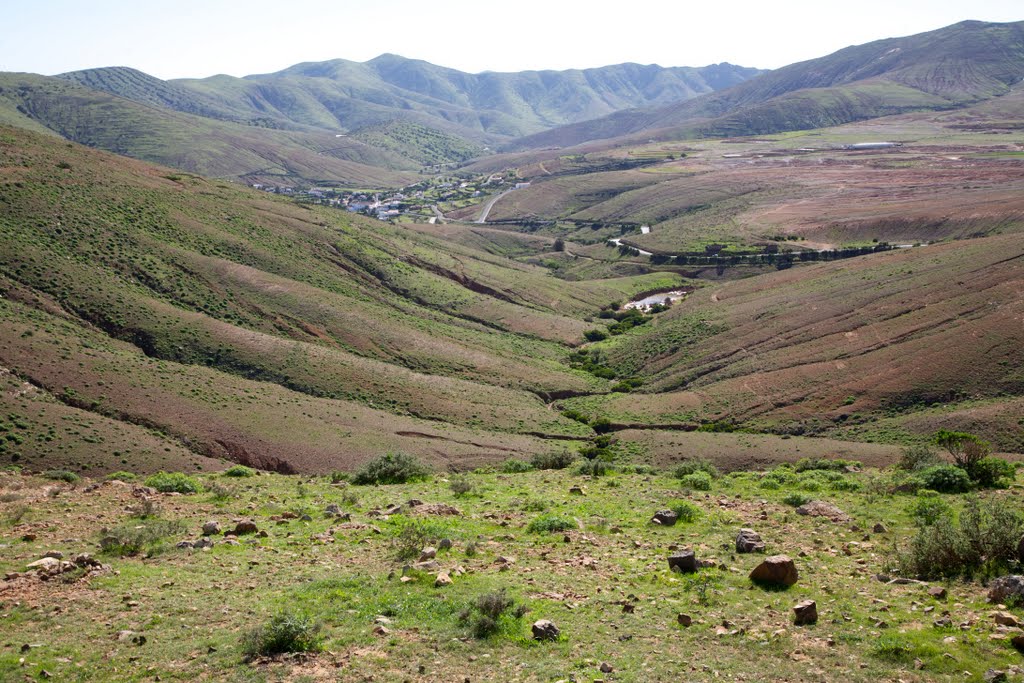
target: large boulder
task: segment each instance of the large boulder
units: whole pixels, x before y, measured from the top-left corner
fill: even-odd
[[[750,572],[749,578],[756,583],[767,586],[777,586],[788,587],[793,585],[798,581],[799,575],[794,561],[786,555],[778,555],[768,557]]]
[[[745,528],[741,528],[736,539],[735,545],[737,553],[742,553],[765,552],[765,544],[758,533],[751,529]]]
[[[672,526],[678,521],[678,514],[672,510],[666,509],[664,510],[660,510],[654,513],[651,522],[665,526]]]
[[[674,553],[668,557],[668,564],[671,571],[686,573],[693,573],[698,571],[700,565],[695,556],[695,553],[691,550],[685,550]]]
[[[852,519],[848,515],[835,505],[824,501],[812,501],[800,506],[796,510],[797,514],[815,517],[824,517],[833,522],[840,523],[848,522]]]
[[[1007,604],[1019,600],[1024,600],[1024,576],[1016,575],[1010,575],[996,579],[990,583],[989,588],[988,598],[990,602]]]
[[[554,641],[558,639],[560,631],[556,625],[549,620],[543,619],[535,622],[532,626],[532,635],[535,640],[544,641]]]

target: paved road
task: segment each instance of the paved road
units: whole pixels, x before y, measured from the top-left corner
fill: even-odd
[[[497,201],[510,192],[514,191],[514,187],[499,194],[488,201],[484,206],[482,212],[476,222],[479,224],[485,224],[488,216],[492,208]]]

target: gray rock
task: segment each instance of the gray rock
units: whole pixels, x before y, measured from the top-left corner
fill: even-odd
[[[751,571],[749,578],[756,583],[771,586],[793,586],[798,580],[798,571],[792,559],[785,555],[770,556]]]
[[[653,516],[651,522],[666,526],[673,526],[678,520],[678,514],[672,510],[666,509],[657,511]]]
[[[876,523],[872,528],[873,533],[882,534],[888,533],[888,530],[883,523]]]
[[[738,534],[735,543],[737,553],[744,553],[765,552],[765,544],[758,533],[751,529],[745,528],[741,528]]]
[[[693,551],[685,550],[676,552],[668,557],[668,564],[671,571],[686,573],[692,573],[697,571],[700,567]]]
[[[800,506],[796,510],[797,514],[815,517],[824,517],[833,522],[840,523],[850,522],[850,517],[835,505],[824,501],[812,501]]]
[[[993,669],[988,669],[983,676],[983,680],[987,683],[1004,683],[1009,680],[1007,674],[1005,671]]]
[[[213,540],[207,537],[202,538],[193,542],[192,547],[197,549],[208,548],[212,548],[214,544]]]
[[[340,516],[342,513],[339,505],[335,503],[330,503],[325,507],[324,514],[329,517]]]
[[[532,626],[532,635],[535,640],[544,641],[554,641],[558,639],[560,631],[556,625],[549,620],[543,619],[535,622]]]
[[[944,587],[940,586],[930,586],[927,592],[929,596],[939,600],[945,600],[947,596],[947,591]]]
[[[816,602],[812,600],[804,600],[794,606],[794,624],[798,626],[815,624],[818,619],[818,615],[816,607]]]
[[[437,550],[433,547],[426,547],[422,549],[422,550],[418,559],[418,562],[422,563],[436,558]]]
[[[1024,576],[1016,575],[1010,575],[996,579],[990,583],[988,596],[989,602],[1007,604],[1016,600],[1024,600]]]
[[[444,538],[439,541],[438,549],[444,551],[450,550],[452,547],[452,542],[449,538]]]
[[[202,529],[203,536],[217,535],[221,533],[222,529],[220,523],[214,520],[211,520],[203,524]]]

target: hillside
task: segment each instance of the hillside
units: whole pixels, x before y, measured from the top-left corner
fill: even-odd
[[[953,109],[1005,94],[1024,77],[1024,22],[1001,24],[967,21],[934,31],[906,37],[881,40],[844,49],[830,55],[768,72],[725,90],[667,106],[615,113],[610,116],[541,133],[508,144],[508,150],[577,145],[592,140],[619,137],[673,139],[690,136],[720,137],[769,134],[784,131],[824,127],[911,111]]]
[[[118,97],[57,78],[23,74],[0,74],[0,121],[35,130],[50,130],[74,142],[204,175],[263,181],[278,185],[300,183],[363,186],[401,186],[416,179],[416,164],[395,154],[349,139],[341,139],[323,132],[272,130],[188,113]]]

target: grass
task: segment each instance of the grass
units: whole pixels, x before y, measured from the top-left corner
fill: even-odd
[[[962,680],[962,671],[1006,667],[1020,658],[1007,641],[996,641],[983,586],[975,580],[948,585],[958,620],[973,620],[952,645],[943,641],[951,631],[930,624],[947,605],[931,599],[919,585],[888,585],[872,578],[887,568],[891,546],[905,546],[916,529],[908,508],[914,497],[867,485],[878,478],[894,482],[889,473],[872,471],[838,475],[862,483],[862,490],[820,493],[854,518],[849,526],[796,515],[782,500],[791,490],[762,490],[759,473],[732,473],[716,479],[714,495],[684,494],[672,473],[614,474],[587,482],[585,497],[567,492],[580,479],[570,471],[468,474],[474,493],[459,498],[440,480],[361,488],[350,529],[314,514],[312,521],[270,519],[297,505],[317,509],[342,497],[329,478],[300,478],[276,474],[238,480],[242,496],[219,511],[205,496],[167,497],[164,506],[178,525],[163,532],[160,552],[103,555],[114,571],[63,583],[19,583],[7,590],[34,590],[36,608],[8,605],[1,618],[9,642],[45,643],[26,659],[30,670],[75,679],[80,661],[93,677],[239,677],[312,675],[310,666],[341,667],[345,677],[416,677],[421,663],[434,678],[532,675],[538,678],[600,676],[597,666],[607,660],[619,674],[638,681],[668,677],[700,651],[699,663],[724,676],[754,678],[768,665],[781,677],[798,677],[812,667],[820,680],[866,681],[914,675],[913,659],[921,659],[930,680]],[[95,525],[134,529],[140,522],[124,518],[131,491],[109,485],[87,494],[79,488],[56,499],[36,498],[46,479],[3,473],[0,488],[31,497],[38,541],[0,545],[0,571],[18,571],[44,547],[70,554],[88,550]],[[745,576],[761,558],[730,553],[737,528],[755,527],[772,553],[785,552],[797,560],[801,580],[786,593],[754,590]],[[453,585],[435,589],[433,574],[400,571],[394,544],[413,525],[423,530],[409,547],[451,539],[452,549],[437,554],[441,567],[452,570]],[[199,526],[212,517],[224,522],[242,510],[269,534],[232,546],[218,538],[210,551],[177,550],[176,540],[197,537]],[[410,498],[459,506],[462,516],[439,518],[410,512],[382,520],[367,513]],[[690,578],[669,573],[664,558],[679,544],[691,545],[701,559],[715,558],[726,570],[711,567]],[[649,525],[654,510],[682,506],[700,511],[683,528]],[[792,627],[790,607],[803,598],[817,599],[821,619],[816,627]],[[530,533],[537,513],[524,510],[530,500],[547,502],[549,515],[562,521],[556,534]],[[533,644],[528,625],[535,619],[552,619],[563,633],[559,642]],[[0,675],[24,672],[17,647],[0,651]],[[54,629],[50,606],[59,604],[76,629]],[[512,599],[515,605],[498,612],[495,630],[477,617]],[[308,650],[308,660],[255,656],[286,650]],[[144,648],[115,637],[123,629],[147,637]],[[982,494],[990,500],[1012,500],[1011,490]],[[687,629],[677,625],[677,614],[689,613],[695,622]],[[951,494],[940,498],[958,510],[965,499]],[[808,641],[829,636],[835,644],[809,648]],[[851,530],[868,528],[884,520],[886,534]],[[92,600],[67,600],[87,586]],[[480,609],[481,596],[504,595]],[[215,592],[218,609],[203,607]],[[205,485],[223,477],[199,474]],[[806,655],[797,663],[790,656],[798,648]],[[21,536],[17,524],[3,533]]]

